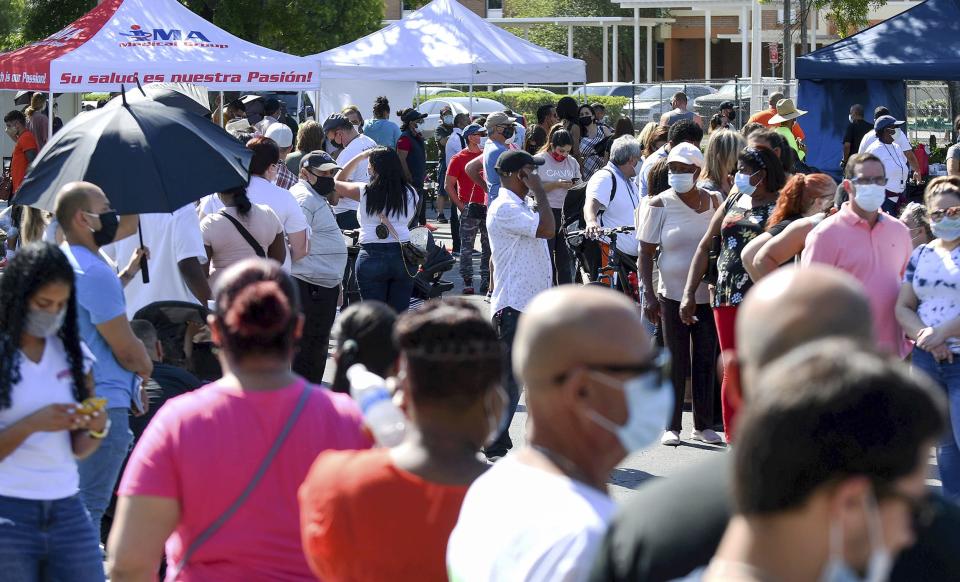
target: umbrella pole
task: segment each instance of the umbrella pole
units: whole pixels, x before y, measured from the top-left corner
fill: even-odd
[[[142,282],[147,285],[150,281],[148,265],[148,261],[146,255],[142,255],[140,259],[140,266],[142,278]],[[138,231],[140,246],[142,250],[144,247],[142,232],[142,226],[138,218]]]
[[[225,108],[223,91],[219,91],[219,123],[221,127],[224,127],[224,108]]]
[[[53,133],[54,121],[54,95],[51,88],[48,94],[48,105],[47,109],[48,117],[48,131],[47,140],[49,141],[52,137]]]

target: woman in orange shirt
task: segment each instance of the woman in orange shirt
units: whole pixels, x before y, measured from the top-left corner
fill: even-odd
[[[318,577],[327,582],[382,580],[430,582],[447,580],[445,561],[447,540],[457,520],[462,501],[470,484],[489,467],[480,454],[480,448],[499,434],[509,400],[500,385],[503,355],[493,327],[476,309],[463,302],[430,302],[419,311],[407,312],[398,319],[394,334],[400,353],[398,378],[409,420],[406,441],[394,448],[320,454],[299,491],[302,541],[308,563]]]

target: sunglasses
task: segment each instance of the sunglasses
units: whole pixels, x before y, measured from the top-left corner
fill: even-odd
[[[611,375],[628,375],[631,377],[655,373],[661,380],[670,375],[670,357],[666,350],[660,349],[651,361],[640,364],[589,364],[581,366],[588,370],[599,372]],[[557,385],[563,383],[569,376],[570,372],[564,372],[554,377],[554,381]]]
[[[945,216],[951,218],[956,218],[960,213],[960,206],[955,206],[944,210],[928,211],[928,216],[932,222],[938,222],[942,220]]]

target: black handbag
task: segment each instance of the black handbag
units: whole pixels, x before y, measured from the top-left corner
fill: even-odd
[[[419,269],[422,265],[426,258],[427,254],[425,250],[409,241],[399,242],[401,249],[402,257],[409,276],[414,277],[409,272],[409,266],[413,266],[415,270]],[[386,226],[390,233],[399,241],[399,237],[392,224],[385,214],[381,213],[380,218],[382,224]]]

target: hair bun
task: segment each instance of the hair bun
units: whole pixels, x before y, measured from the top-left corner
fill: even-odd
[[[271,336],[286,330],[292,315],[290,302],[276,281],[259,281],[249,285],[240,292],[231,303],[224,319],[230,332],[241,337]]]

